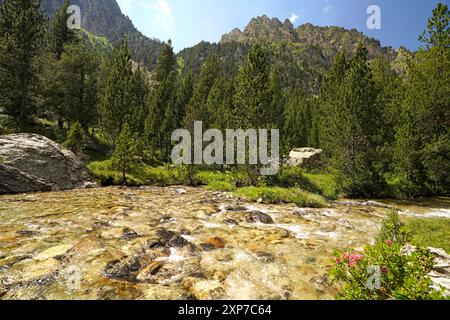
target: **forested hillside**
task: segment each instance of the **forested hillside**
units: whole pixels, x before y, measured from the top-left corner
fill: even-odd
[[[404,49],[382,48],[378,41],[365,37],[355,30],[307,25],[294,29],[292,24],[263,16],[252,20],[243,32],[234,30],[215,45],[203,42],[176,55],[171,43],[148,42],[160,46],[157,61],[150,74],[133,62],[133,48],[140,47],[146,55],[153,56],[158,51],[136,44],[132,25],[121,14],[114,0],[89,2],[89,13],[99,25],[93,26],[86,22],[85,27],[97,34],[75,32],[66,28],[68,0],[47,21],[39,0],[5,0],[1,7],[0,30],[0,109],[5,115],[1,117],[0,133],[17,132],[39,132],[67,145],[89,160],[112,158],[104,164],[108,169],[108,175],[116,170],[122,173],[121,182],[126,182],[126,173],[135,168],[170,162],[171,133],[178,128],[191,129],[194,121],[202,121],[204,128],[216,128],[223,131],[227,128],[280,128],[283,156],[296,147],[313,147],[323,149],[325,158],[321,167],[314,169],[334,177],[342,193],[351,196],[407,196],[449,194],[450,150],[449,115],[450,43],[449,24],[450,14],[447,6],[440,4],[433,12],[426,29],[420,37],[423,47],[413,54]],[[278,184],[282,178],[265,179],[254,177],[254,168],[234,167],[249,176],[242,184]],[[103,34],[115,45],[113,50],[99,35]],[[107,7],[106,16],[96,16],[102,6]],[[106,30],[109,19],[117,19],[117,24]],[[44,8],[52,3],[44,0]]]
[[[73,0],[69,3],[80,6],[81,12],[82,28],[97,36],[105,36],[112,44],[116,46],[126,37],[127,37],[131,53],[134,60],[144,64],[150,68],[156,64],[157,57],[162,45],[161,41],[154,39],[150,39],[137,30],[130,19],[122,13],[119,6],[115,0]],[[52,16],[55,11],[64,3],[64,0],[42,0],[42,7],[49,16]],[[1,5],[5,0],[0,0]]]

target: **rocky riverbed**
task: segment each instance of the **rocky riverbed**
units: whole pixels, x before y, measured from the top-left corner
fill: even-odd
[[[373,241],[378,231],[381,220],[388,211],[389,205],[359,202],[338,202],[325,209],[298,208],[294,205],[269,205],[244,202],[223,193],[214,193],[201,188],[106,188],[0,196],[0,298],[5,299],[330,299],[335,293],[326,276],[335,249],[357,248]],[[448,209],[419,208],[403,204],[405,214],[449,214],[448,198],[436,203],[437,208],[443,205]]]

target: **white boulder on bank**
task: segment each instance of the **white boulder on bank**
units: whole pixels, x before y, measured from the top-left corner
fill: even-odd
[[[319,149],[309,148],[297,148],[290,151],[288,162],[287,160],[287,165],[293,167],[311,167],[316,165],[321,159],[321,155],[323,151]]]

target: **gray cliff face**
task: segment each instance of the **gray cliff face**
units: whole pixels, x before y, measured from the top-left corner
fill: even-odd
[[[40,191],[63,190],[78,188],[91,187],[95,185],[85,165],[72,152],[58,144],[42,136],[33,134],[10,134],[12,135],[0,136],[0,194]]]

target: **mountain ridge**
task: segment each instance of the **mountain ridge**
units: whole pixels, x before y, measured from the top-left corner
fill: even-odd
[[[116,46],[126,37],[134,60],[151,68],[156,64],[157,58],[163,44],[160,40],[147,37],[136,28],[129,17],[123,14],[116,0],[71,0],[70,4],[79,6],[81,10],[81,27],[95,35],[106,37],[111,43]],[[64,3],[64,0],[42,0],[42,6],[45,12],[50,16]],[[0,0],[0,6],[4,1]]]

